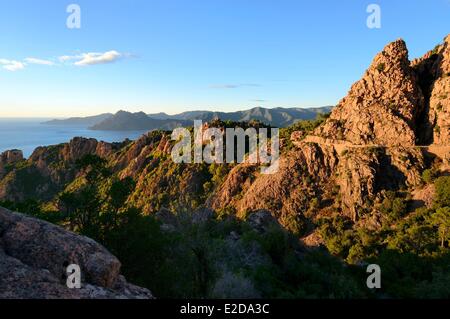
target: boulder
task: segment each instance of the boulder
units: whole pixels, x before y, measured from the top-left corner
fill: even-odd
[[[121,265],[118,259],[110,253],[102,246],[89,238],[69,232],[58,226],[17,213],[0,208],[0,298],[142,298],[152,298],[151,291],[128,284],[120,274]],[[66,268],[72,264],[76,264],[81,268],[82,282],[82,289],[69,289],[66,285]]]

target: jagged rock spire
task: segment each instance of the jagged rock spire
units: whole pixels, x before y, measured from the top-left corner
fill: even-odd
[[[331,115],[326,124],[314,133],[335,140],[345,140],[354,144],[374,144],[390,146],[397,145],[415,145],[416,141],[415,130],[416,117],[421,113],[424,105],[424,99],[413,70],[408,59],[408,52],[405,42],[400,39],[387,45],[374,59],[362,78],[353,85],[346,97],[342,99]]]

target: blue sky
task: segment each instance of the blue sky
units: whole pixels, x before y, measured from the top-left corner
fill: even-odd
[[[450,31],[450,0],[396,0],[370,1],[348,0],[339,1],[261,0],[41,0],[0,0],[0,117],[47,117],[82,116],[120,110],[174,113],[197,109],[229,111],[259,106],[270,107],[304,107],[336,104],[347,92],[351,84],[361,76],[375,54],[389,42],[401,37],[408,43],[411,58],[420,56],[440,42]],[[382,29],[370,29],[366,27],[367,6],[372,3],[380,4]],[[66,28],[67,5],[77,3],[81,9],[81,29]],[[61,62],[61,56],[73,57]]]

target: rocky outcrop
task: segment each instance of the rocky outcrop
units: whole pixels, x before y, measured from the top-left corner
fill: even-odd
[[[0,208],[0,298],[63,298],[153,298],[148,290],[129,284],[120,273],[121,263],[103,247],[91,239],[71,233],[55,225]],[[80,267],[82,276],[82,289],[69,289],[66,284],[66,268],[73,263]]]
[[[410,149],[399,147],[373,147],[359,147],[349,148],[339,156],[339,164],[336,173],[337,175],[336,182],[340,190],[340,202],[342,211],[354,220],[357,220],[362,214],[364,208],[369,206],[368,201],[372,200],[375,196],[383,190],[396,190],[407,186],[412,187],[422,184],[421,173],[425,167],[425,159],[421,149]]]
[[[23,152],[19,150],[10,150],[4,152],[0,154],[0,179],[4,177],[7,172],[8,166],[19,162],[24,160],[23,156]]]
[[[349,141],[354,144],[375,144],[387,146],[394,146],[398,145],[409,146],[416,144],[415,127],[418,116],[424,107],[424,99],[415,73],[410,66],[406,45],[403,40],[398,40],[386,46],[383,51],[376,56],[361,80],[355,83],[351,88],[348,94],[333,111],[326,124],[318,129],[315,134],[323,137]]]
[[[270,210],[285,227],[290,219],[305,214],[311,206],[310,199],[315,197],[319,199],[322,195],[322,189],[334,178],[333,173],[336,169],[337,159],[335,152],[332,147],[327,148],[311,143],[305,143],[301,149],[296,149],[284,155],[280,159],[279,169],[276,174],[260,174],[257,166],[246,164],[239,165],[232,170],[223,184],[208,200],[208,205],[217,210],[222,210],[228,207],[234,207],[240,216],[246,213],[261,210]]]
[[[6,151],[0,154],[0,164],[3,165],[13,164],[23,160],[23,152],[19,150],[8,150],[10,151]]]
[[[424,144],[449,145],[450,137],[450,34],[444,40],[443,44],[437,46],[423,57],[412,61],[412,66],[420,81],[421,88],[424,93],[425,99],[425,108],[421,118],[421,123],[419,123],[419,136]]]
[[[352,86],[347,96],[338,104],[324,124],[315,130],[311,136],[305,136],[300,132],[292,132],[291,139],[296,148],[280,157],[280,170],[275,175],[258,175],[246,164],[239,165],[232,170],[223,184],[209,200],[209,204],[215,209],[235,208],[238,213],[262,209],[267,209],[274,213],[281,222],[289,220],[288,216],[309,215],[312,201],[319,199],[324,207],[328,206],[326,197],[334,201],[333,211],[337,209],[355,221],[365,213],[364,209],[382,190],[396,190],[406,187],[415,187],[421,183],[421,173],[426,167],[425,153],[440,146],[449,144],[448,132],[450,87],[449,60],[449,35],[443,44],[436,47],[434,51],[418,61],[410,63],[405,42],[401,39],[390,43],[374,59],[362,78]],[[432,130],[427,139],[425,132],[427,128]],[[445,155],[441,160],[446,161]]]
[[[324,137],[326,141],[317,141],[319,145],[333,145],[338,151],[339,159],[337,183],[340,187],[341,209],[356,220],[362,207],[378,193],[385,189],[395,190],[404,186],[413,187],[421,184],[421,173],[426,167],[424,152],[428,151],[429,147],[416,147],[416,145],[431,145],[435,148],[441,145],[449,145],[448,129],[450,124],[449,109],[450,81],[449,76],[449,35],[443,43],[422,58],[410,63],[405,43],[400,39],[386,46],[382,52],[377,55],[362,79],[353,85],[348,95],[340,102],[324,125],[316,130],[313,134]]]
[[[115,166],[117,170],[120,170],[120,178],[131,177],[137,178],[139,176],[149,163],[149,158],[151,157],[151,153],[156,151],[162,154],[170,154],[171,147],[170,142],[170,137],[164,133],[156,132],[150,132],[145,134],[131,144],[130,144],[128,149],[117,156],[115,160]]]
[[[80,170],[76,167],[76,162],[84,156],[90,154],[94,154],[103,158],[107,158],[120,148],[122,144],[99,142],[94,139],[89,139],[76,137],[68,143],[52,146],[37,148],[32,154],[29,159],[25,161],[22,156],[15,151],[13,158],[17,161],[23,161],[23,165],[9,172],[5,172],[3,179],[0,178],[0,200],[21,201],[32,199],[50,200],[59,192],[63,190],[66,185],[75,179]],[[1,177],[1,169],[2,165],[0,163],[0,177]]]
[[[354,220],[356,220],[360,214],[360,209],[365,206],[365,201],[374,195],[376,190],[376,184],[377,172],[380,162],[376,152],[364,150],[365,149],[355,149],[342,156],[340,164],[337,173],[339,177],[336,181],[340,187],[341,201],[341,208]]]
[[[70,142],[54,146],[42,147],[37,148],[30,157],[29,161],[36,164],[38,167],[42,168],[47,167],[49,163],[61,161],[69,163],[74,163],[85,155],[94,154],[102,157],[106,157],[112,154],[114,150],[118,150],[115,144],[98,141],[95,139],[89,138],[75,137]]]
[[[281,227],[277,220],[271,213],[271,212],[264,210],[258,210],[260,211],[253,212],[248,216],[247,221],[250,227],[256,231],[256,232],[264,234],[272,228],[277,228],[281,229]]]

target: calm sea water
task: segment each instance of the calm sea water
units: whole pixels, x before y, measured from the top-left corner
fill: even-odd
[[[23,150],[25,157],[29,157],[36,147],[43,146],[54,145],[67,142],[76,137],[95,138],[100,141],[111,142],[120,142],[128,138],[132,140],[136,139],[146,131],[96,131],[88,130],[87,126],[81,126],[73,125],[69,126],[49,125],[40,124],[51,119],[12,119],[0,118],[0,153],[6,150],[15,149]]]

